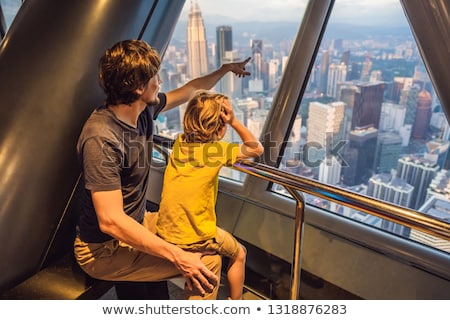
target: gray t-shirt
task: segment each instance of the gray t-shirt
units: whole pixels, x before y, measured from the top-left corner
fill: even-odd
[[[146,195],[151,158],[150,157],[153,128],[153,121],[166,104],[166,95],[159,92],[160,104],[152,106],[148,106],[139,116],[136,129],[119,120],[109,108],[101,107],[95,110],[86,122],[80,135],[77,146],[77,155],[82,168],[84,186],[85,190],[83,194],[82,210],[80,214],[78,226],[81,239],[86,242],[97,243],[108,241],[112,237],[101,232],[98,223],[91,196],[91,191],[109,191],[121,189],[124,203],[124,212],[140,223],[145,213]]]

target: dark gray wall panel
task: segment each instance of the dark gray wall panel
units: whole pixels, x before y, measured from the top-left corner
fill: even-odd
[[[450,92],[448,89],[448,79],[450,79],[450,69],[448,66],[450,59],[450,1],[435,0],[420,1],[400,0],[410,24],[423,60],[427,68],[429,74],[448,120],[450,119]]]
[[[180,14],[184,6],[185,0],[171,0],[169,1],[159,1],[152,14],[152,18],[149,22],[142,34],[141,39],[149,42],[153,46],[158,49],[160,53],[164,53],[168,44],[167,37],[171,37],[175,26],[173,22],[178,20]]]
[[[97,84],[97,61],[102,52],[118,40],[139,37],[155,2],[147,0],[122,0],[118,1],[88,0],[55,1],[51,0],[32,0],[24,3],[0,47],[0,241],[3,245],[2,256],[0,260],[0,291],[12,285],[39,270],[65,210],[80,173],[75,155],[75,144],[83,123],[93,108],[102,102],[103,96]]]

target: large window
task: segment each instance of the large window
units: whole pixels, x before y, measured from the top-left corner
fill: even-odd
[[[165,53],[160,74],[163,80],[162,91],[168,91],[185,83],[189,80],[218,68],[221,64],[251,58],[248,68],[252,75],[243,79],[227,74],[213,89],[229,96],[232,100],[236,116],[258,137],[261,132],[289,55],[290,49],[298,30],[307,1],[292,1],[250,0],[244,1],[198,0],[186,2],[171,42]],[[182,106],[160,116],[157,125],[159,134],[173,138],[182,131],[181,123],[184,109]],[[242,181],[246,175],[238,171],[223,167],[220,176]],[[240,141],[239,136],[232,130],[227,130],[226,141]]]
[[[292,127],[280,165],[280,169],[328,184],[416,210],[445,221],[450,221],[450,193],[446,190],[450,178],[448,153],[450,128],[421,57],[399,0],[336,0],[310,74],[297,114],[292,115]],[[252,75],[244,80],[228,75],[214,89],[226,94],[232,99],[236,114],[257,136],[261,136],[265,122],[278,88],[308,1],[225,1],[187,0],[170,44],[165,53],[161,70],[162,90],[167,92],[193,78],[211,71],[222,64],[251,57],[251,61],[248,66]],[[438,249],[450,252],[449,242],[331,202],[305,195],[310,204],[389,232],[424,243]],[[185,109],[181,106],[160,116],[157,125],[159,134],[172,138],[181,132],[181,120]],[[222,169],[221,176],[242,182],[246,175],[236,170]],[[227,141],[239,141],[239,137],[228,129]],[[272,191],[289,196],[281,186],[273,185]]]
[[[450,129],[435,91],[425,68],[399,0],[365,1],[336,0],[300,106],[297,120],[293,127],[280,167],[284,170],[322,182],[419,211],[442,220],[450,221],[450,194],[447,188],[450,178],[448,153]],[[373,216],[314,197],[308,197],[308,203],[396,234],[422,242],[442,250],[450,252],[449,242]],[[274,186],[276,192],[285,193],[284,187]]]
[[[3,18],[3,23],[4,21],[5,25],[0,27],[4,27],[5,31],[9,28],[15,16],[23,1],[21,0],[0,0],[1,12],[3,13],[3,17],[0,17],[0,21],[2,20],[1,18]]]

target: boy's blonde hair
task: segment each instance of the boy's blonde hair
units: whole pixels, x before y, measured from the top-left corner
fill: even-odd
[[[220,134],[222,130],[226,125],[221,116],[221,111],[223,111],[223,99],[228,99],[225,95],[205,90],[199,90],[192,99],[188,102],[183,121],[185,138],[187,142],[196,142],[205,143],[220,140]]]

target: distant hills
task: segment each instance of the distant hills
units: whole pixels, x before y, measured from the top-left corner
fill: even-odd
[[[243,43],[252,39],[262,39],[270,43],[278,43],[283,40],[288,39],[293,39],[299,28],[299,23],[291,22],[273,22],[255,21],[249,22],[233,21],[228,18],[217,16],[213,17],[204,17],[207,41],[216,41],[216,27],[220,25],[228,25],[232,26],[233,32],[233,41]],[[394,37],[403,38],[412,36],[409,26],[399,27],[359,26],[352,24],[335,23],[330,25],[327,29],[325,36],[332,39],[338,39],[338,38],[350,40],[367,39],[379,39],[389,37]],[[175,40],[186,40],[186,33],[187,21],[180,20],[174,33]],[[216,21],[212,24],[208,21]]]

